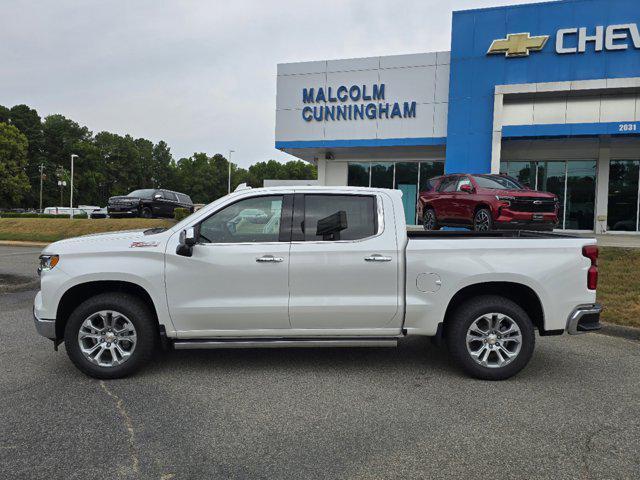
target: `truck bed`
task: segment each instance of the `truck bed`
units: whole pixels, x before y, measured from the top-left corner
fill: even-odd
[[[412,230],[407,231],[408,238],[413,239],[458,239],[481,238],[496,238],[501,239],[505,238],[512,239],[518,238],[527,239],[538,239],[581,238],[576,235],[562,233],[522,230],[501,230],[485,232],[467,231],[449,231],[443,230],[438,231]]]

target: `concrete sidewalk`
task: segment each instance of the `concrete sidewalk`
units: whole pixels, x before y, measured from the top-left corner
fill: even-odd
[[[631,235],[609,234],[605,234],[603,235],[596,235],[597,240],[599,245],[605,247],[612,247],[635,248],[640,248],[640,235]],[[584,235],[587,236],[593,236],[591,235]]]

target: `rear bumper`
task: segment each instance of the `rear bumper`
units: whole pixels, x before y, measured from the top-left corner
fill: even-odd
[[[33,308],[33,314],[36,331],[42,336],[49,339],[54,340],[56,339],[55,319],[52,320],[48,319],[41,318],[39,314],[42,307],[42,295],[39,291],[35,298]]]
[[[600,330],[602,327],[600,323],[600,315],[602,311],[602,306],[599,304],[594,304],[590,305],[583,305],[576,308],[570,315],[567,321],[566,331],[571,335],[575,335],[587,333]]]

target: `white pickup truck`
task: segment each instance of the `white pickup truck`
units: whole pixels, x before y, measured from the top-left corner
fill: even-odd
[[[58,344],[64,341],[69,357],[80,370],[98,379],[127,376],[149,361],[156,347],[179,349],[281,347],[395,346],[405,336],[429,336],[445,340],[454,360],[471,376],[492,380],[506,379],[524,368],[533,354],[536,328],[540,335],[576,334],[600,329],[600,306],[596,304],[597,254],[595,240],[556,234],[533,232],[407,232],[400,191],[368,188],[326,187],[275,188],[239,190],[206,206],[171,228],[92,235],[56,242],[43,249],[40,262],[41,288],[34,301],[36,331]]]

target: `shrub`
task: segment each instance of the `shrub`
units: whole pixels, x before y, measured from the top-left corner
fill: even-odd
[[[190,210],[185,208],[181,208],[179,207],[174,209],[174,218],[176,221],[180,221],[190,215]]]

